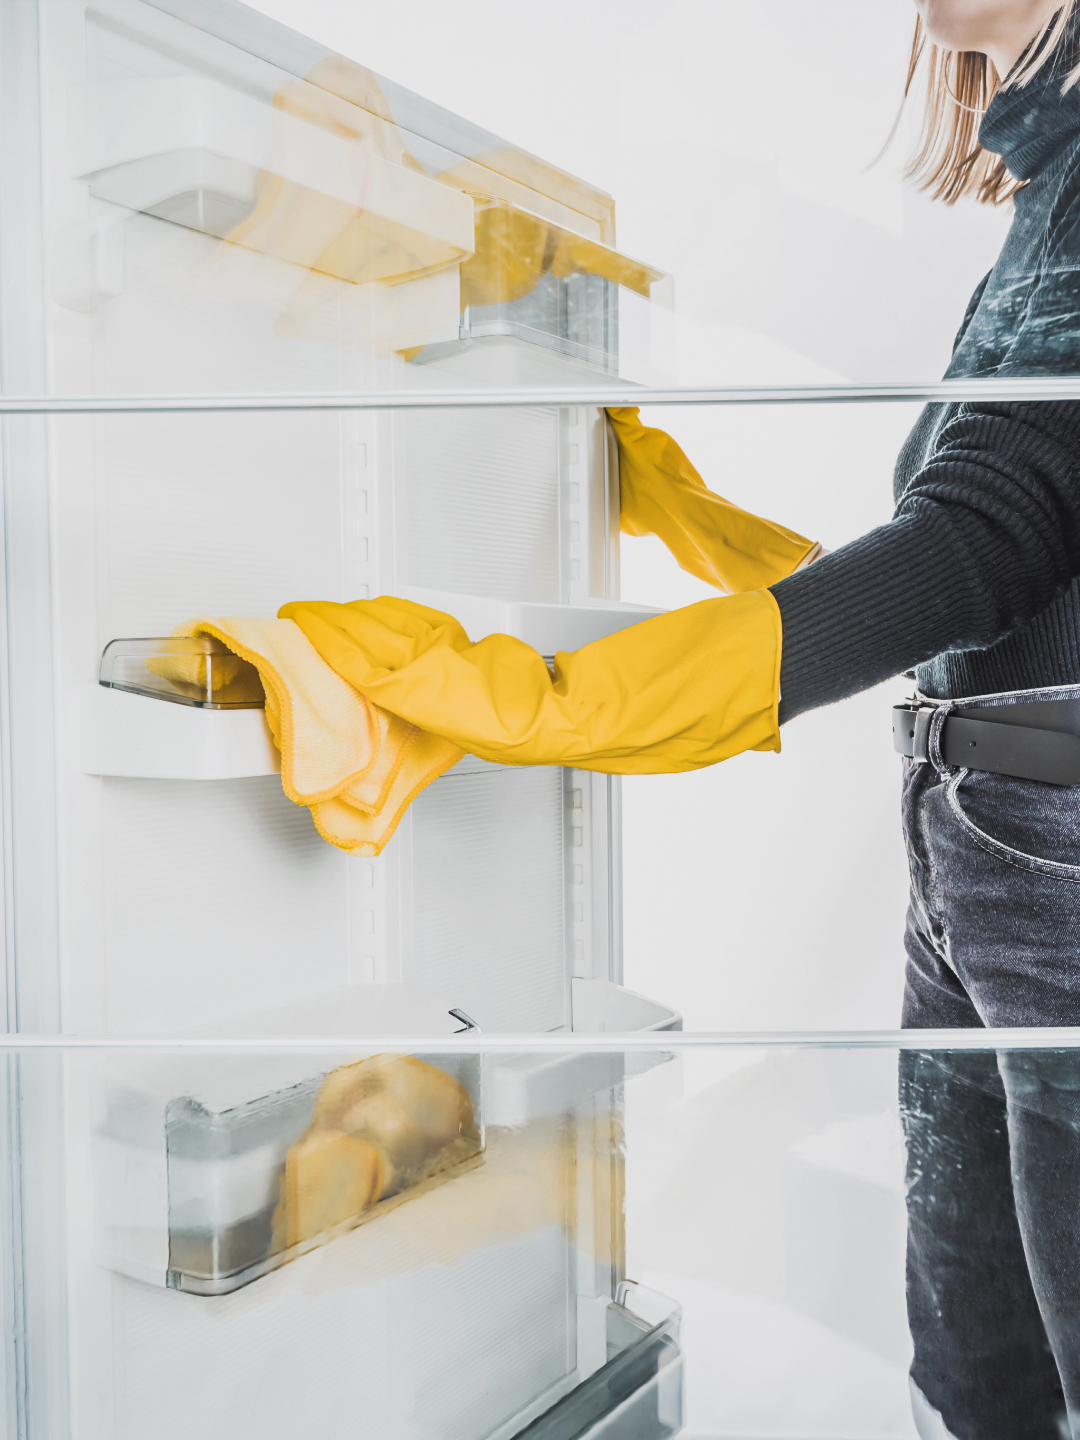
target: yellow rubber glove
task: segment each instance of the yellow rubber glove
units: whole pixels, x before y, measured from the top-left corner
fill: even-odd
[[[676,442],[663,431],[643,426],[637,406],[607,410],[619,448],[621,529],[632,536],[657,535],[684,570],[730,594],[769,587],[793,572],[819,546],[794,531],[745,511],[710,491]]]
[[[620,774],[669,773],[711,765],[746,749],[780,750],[777,714],[782,626],[776,602],[766,589],[742,595],[706,601],[650,619],[576,651],[556,655],[553,674],[537,651],[510,636],[492,635],[474,645],[454,617],[393,596],[349,603],[295,602],[281,608],[279,617],[293,620],[331,668],[377,706],[486,760],[519,765],[560,765]]]

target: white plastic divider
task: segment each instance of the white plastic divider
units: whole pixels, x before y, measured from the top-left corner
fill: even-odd
[[[575,1034],[595,1034],[652,1031],[664,1032],[682,1029],[682,1017],[678,1012],[632,990],[603,979],[573,978],[572,983],[572,1026]]]

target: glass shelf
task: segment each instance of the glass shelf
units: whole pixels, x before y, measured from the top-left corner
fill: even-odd
[[[593,382],[571,386],[523,387],[519,389],[479,389],[260,394],[179,394],[104,396],[0,396],[0,417],[55,415],[59,416],[192,413],[399,411],[498,409],[531,406],[587,405],[592,406],[711,406],[722,407],[894,403],[1052,401],[1080,398],[1080,375],[1042,377],[988,377],[909,384],[874,384],[794,386],[648,387],[624,388]]]
[[[3,1185],[22,1191],[20,1362],[61,1375],[80,1429],[99,1434],[101,1406],[172,1437],[197,1421],[202,1434],[287,1435],[297,1416],[377,1411],[385,1433],[414,1434],[437,1412],[449,1439],[696,1436],[916,1436],[908,1374],[913,1348],[905,1312],[905,1228],[976,1200],[992,1216],[1014,1203],[1008,1169],[991,1176],[981,1137],[1009,1128],[1024,1238],[1036,1246],[1076,1186],[1071,1100],[1080,1088],[1078,1030],[731,1035],[358,1036],[353,1039],[8,1037],[0,1045],[8,1131]],[[285,1175],[288,1149],[339,1075],[371,1053],[465,1077],[478,1119],[503,1067],[540,1054],[585,1060],[558,1107],[483,1128],[473,1164],[445,1171],[436,1185],[419,1183],[381,1216],[373,1199],[364,1224],[342,1222],[233,1294],[195,1295],[116,1269],[101,1238],[101,1207],[158,1194],[167,1214],[220,1208],[223,1169],[254,1157]],[[170,1141],[158,1167],[116,1167],[116,1147],[132,1146],[148,1078],[183,1066],[187,1093],[278,1094],[297,1114],[269,1139],[259,1103],[226,1110],[197,1147]],[[976,1226],[950,1263],[969,1264],[977,1291],[981,1237]],[[315,1190],[333,1199],[335,1176],[327,1169]],[[111,1197],[102,1177],[127,1175]],[[174,1194],[174,1167],[184,1166],[182,1195]]]
[[[903,389],[923,397],[946,370],[969,299],[997,256],[1011,220],[1009,206],[935,203],[904,177],[919,138],[922,79],[903,102],[914,17],[892,6],[858,10],[827,0],[783,0],[769,29],[753,7],[691,3],[659,22],[613,31],[602,8],[554,0],[546,36],[575,34],[573,47],[492,23],[483,0],[464,0],[452,16],[431,2],[363,24],[335,5],[273,5],[274,18],[239,4],[109,0],[89,15],[73,0],[40,0],[49,22],[41,93],[26,101],[49,117],[40,153],[45,202],[19,242],[45,253],[44,288],[67,329],[49,379],[57,395],[228,392],[247,371],[253,396],[325,392],[329,375],[356,394],[439,387],[433,375],[470,346],[510,389],[543,392],[553,356],[562,362],[566,389],[606,376],[647,392],[693,387],[716,393]],[[765,99],[755,65],[727,64],[725,86],[714,85],[715,56],[753,56],[768,48],[773,82]],[[5,182],[22,193],[33,146],[9,156]],[[1038,356],[1012,369],[1020,377],[1077,367]],[[332,34],[337,47],[308,38],[281,20]],[[38,387],[9,372],[8,396]]]

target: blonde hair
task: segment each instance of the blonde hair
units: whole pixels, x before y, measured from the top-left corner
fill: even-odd
[[[927,83],[923,121],[917,148],[905,173],[933,197],[951,205],[962,196],[972,196],[980,203],[997,205],[1010,199],[1022,182],[1015,180],[1000,157],[982,148],[977,138],[981,116],[1003,84],[993,63],[983,53],[950,51],[928,42],[921,15],[916,23],[904,94],[906,102],[922,60],[926,57]],[[1055,55],[1068,29],[1076,0],[1064,0],[1026,52],[1026,57],[1005,82],[1009,88],[1025,86]],[[1068,72],[1061,87],[1062,94],[1080,80],[1080,63]]]

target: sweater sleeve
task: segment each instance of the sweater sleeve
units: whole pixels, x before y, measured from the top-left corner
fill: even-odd
[[[961,405],[940,433],[931,458],[907,488],[892,521],[772,586],[783,623],[780,722],[808,710],[842,699],[949,650],[987,647],[1044,610],[1080,573],[1080,401]]]

